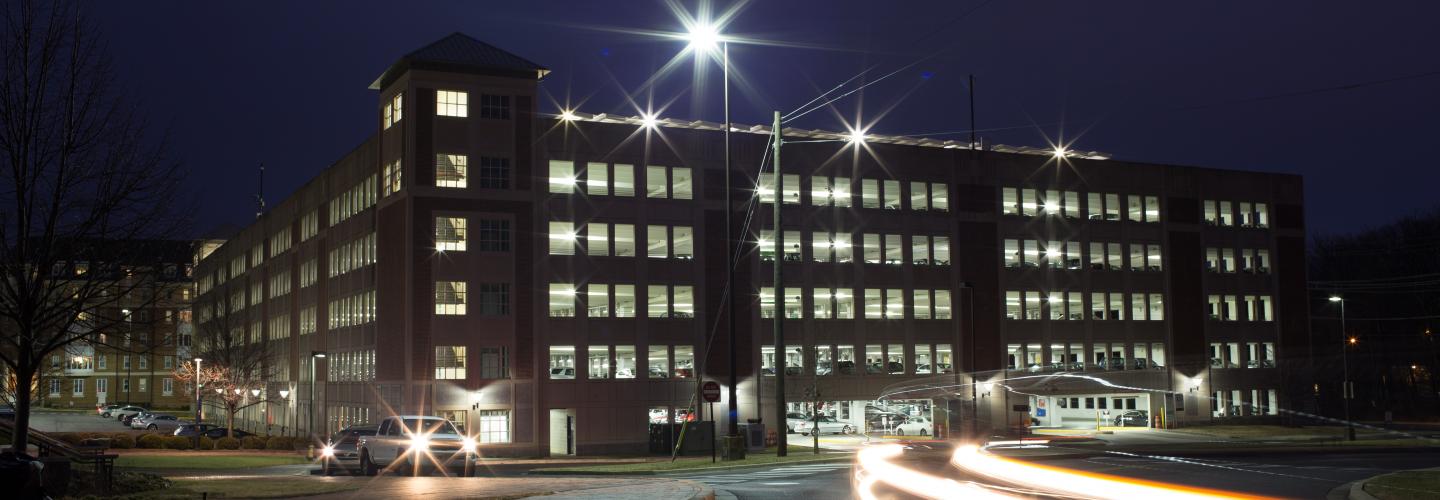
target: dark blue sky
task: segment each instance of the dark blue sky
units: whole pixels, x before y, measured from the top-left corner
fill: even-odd
[[[991,1],[958,22],[950,22],[982,0],[877,2],[819,0],[752,2],[726,30],[732,34],[841,50],[732,46],[732,59],[755,92],[734,91],[733,118],[740,123],[765,123],[774,107],[787,112],[871,64],[877,77],[944,47],[948,50],[835,105],[849,119],[862,104],[866,122],[893,107],[870,131],[885,134],[925,133],[968,129],[964,78],[973,72],[977,80],[978,125],[993,142],[1041,146],[1063,134],[1076,148],[1106,151],[1121,159],[1304,174],[1310,230],[1323,233],[1361,229],[1434,206],[1440,173],[1431,145],[1440,134],[1440,76],[1271,100],[1246,99],[1440,71],[1440,1],[1153,2]],[[198,200],[197,231],[252,218],[256,163],[267,164],[267,198],[278,201],[363,140],[375,127],[375,94],[366,87],[386,66],[405,53],[455,31],[465,32],[553,69],[542,88],[557,98],[590,96],[582,111],[635,113],[623,99],[683,47],[683,43],[599,29],[681,30],[681,24],[662,1],[574,1],[506,2],[90,2],[124,82],[149,109],[150,121],[169,128],[173,152],[186,166]],[[718,72],[698,95],[688,63],[655,88],[655,102],[675,101],[662,116],[720,120]],[[843,130],[842,119],[822,109],[794,126]]]

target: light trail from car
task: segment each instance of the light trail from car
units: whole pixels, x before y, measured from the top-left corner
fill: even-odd
[[[1206,499],[1264,499],[1268,497],[1204,488],[1151,481],[1054,467],[998,456],[981,447],[973,445],[965,445],[958,448],[951,458],[951,463],[966,472],[1008,484],[1020,485],[1064,496],[1091,498],[1137,498],[1175,500]]]

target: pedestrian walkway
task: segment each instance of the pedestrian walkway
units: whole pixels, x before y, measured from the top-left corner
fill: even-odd
[[[317,481],[349,481],[364,482],[364,487],[359,490],[306,497],[316,499],[418,498],[524,498],[614,500],[639,498],[663,500],[685,500],[713,498],[713,489],[697,482],[682,479],[658,478],[572,478],[568,477],[524,478],[393,477],[335,477],[313,478]]]
[[[793,465],[777,467],[772,469],[754,470],[721,474],[677,474],[673,476],[667,476],[687,479],[713,485],[720,485],[744,482],[786,478],[801,477],[838,470],[845,470],[851,468],[851,463],[829,463]]]

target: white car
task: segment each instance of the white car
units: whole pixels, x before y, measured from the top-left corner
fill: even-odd
[[[146,412],[146,409],[138,406],[127,406],[119,408],[110,411],[110,416],[118,420],[122,420],[125,416],[135,415]]]
[[[928,419],[924,417],[911,417],[901,424],[895,427],[894,434],[898,436],[911,435],[928,436],[933,434],[933,423]]]
[[[815,420],[807,420],[798,422],[794,425],[795,431],[804,436],[809,436],[813,429],[818,428],[817,434],[850,434],[854,432],[854,428],[850,424],[838,421],[831,417],[826,416],[822,416]]]
[[[381,471],[393,468],[403,474],[426,473],[438,468],[464,467],[466,476],[473,473],[471,466],[477,458],[476,440],[461,434],[449,420],[432,416],[405,415],[388,417],[381,421],[374,435],[359,435],[356,449],[359,455],[359,466],[363,475],[373,476]]]

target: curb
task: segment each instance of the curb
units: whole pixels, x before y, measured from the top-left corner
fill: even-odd
[[[1116,448],[1111,451],[1184,457],[1225,456],[1250,456],[1308,454],[1327,452],[1360,453],[1358,454],[1375,453],[1428,452],[1440,453],[1440,447],[1430,446],[1406,447],[1380,447],[1359,447],[1353,448],[1331,447],[1259,448],[1221,449],[1189,450],[1175,450],[1136,448]]]
[[[1348,500],[1379,500],[1364,490],[1364,486],[1370,481],[1383,476],[1402,472],[1425,471],[1440,471],[1440,468],[1426,468],[1424,469],[1418,469],[1398,470],[1385,473],[1352,482],[1347,496]]]
[[[695,485],[698,491],[688,499],[690,500],[716,500],[716,493],[713,487],[705,483],[687,480],[677,480],[683,483]]]
[[[811,464],[854,460],[854,454],[841,454],[843,455],[809,460],[802,460],[756,464],[721,465],[709,467],[700,467],[662,470],[620,471],[566,471],[553,468],[533,469],[527,472],[527,475],[544,475],[603,476],[659,476],[673,474],[682,474],[718,470],[726,470],[752,467],[781,466],[796,464]]]
[[[1347,497],[1348,500],[1379,500],[1373,496],[1364,491],[1364,486],[1370,480],[1368,479],[1352,482]]]

